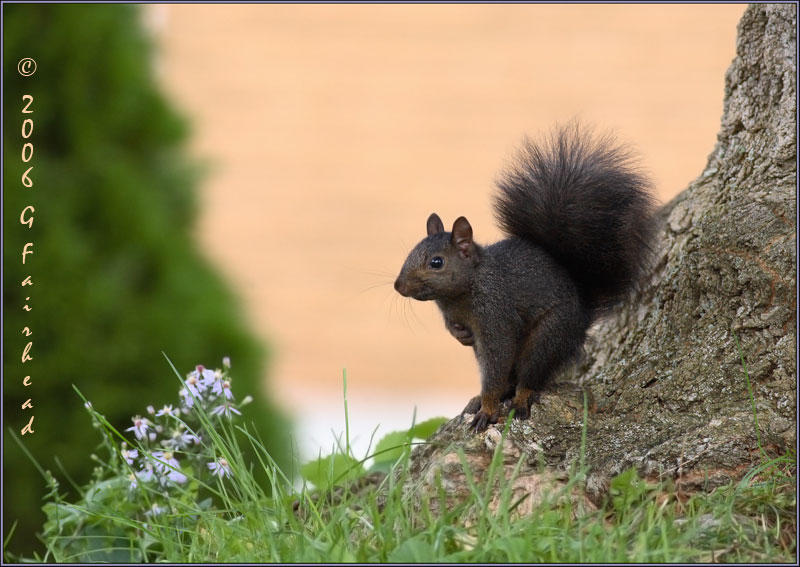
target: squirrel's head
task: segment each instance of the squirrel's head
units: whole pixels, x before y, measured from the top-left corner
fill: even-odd
[[[420,300],[427,300],[454,297],[468,292],[474,278],[474,271],[479,259],[479,248],[473,241],[472,227],[464,216],[460,217],[455,221],[451,232],[445,232],[443,223],[437,213],[431,213],[426,224],[428,236],[421,241],[409,254],[394,285],[395,289],[402,295]]]

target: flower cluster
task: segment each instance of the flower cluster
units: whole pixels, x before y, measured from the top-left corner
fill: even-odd
[[[197,474],[204,472],[222,478],[231,475],[231,469],[226,459],[214,457],[213,450],[204,443],[206,436],[198,416],[199,411],[204,412],[212,420],[226,418],[242,414],[238,407],[252,400],[248,395],[241,404],[237,404],[231,389],[230,362],[227,356],[223,361],[223,369],[212,370],[200,365],[186,375],[179,393],[180,405],[165,405],[159,409],[147,405],[146,416],[137,415],[132,418],[132,426],[125,430],[132,433],[140,449],[131,448],[124,441],[119,452],[131,472],[128,476],[130,490],[136,490],[142,483],[164,490],[187,482],[187,473],[193,471]],[[150,511],[151,516],[159,512],[155,508]]]

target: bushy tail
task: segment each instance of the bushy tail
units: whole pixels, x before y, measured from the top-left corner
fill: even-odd
[[[637,283],[648,263],[654,231],[653,212],[655,202],[650,190],[650,182],[636,167],[630,152],[608,136],[598,138],[575,123],[555,131],[540,144],[526,140],[517,158],[498,180],[499,193],[496,197],[495,208],[500,226],[508,235],[523,238],[544,249],[566,268],[577,282],[589,307],[596,312],[607,309],[622,300]]]

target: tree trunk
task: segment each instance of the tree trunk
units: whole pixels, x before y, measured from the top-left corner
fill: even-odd
[[[736,57],[726,75],[724,109],[718,141],[701,176],[657,214],[662,224],[656,262],[650,279],[633,301],[594,327],[587,342],[585,361],[544,390],[528,421],[513,421],[502,451],[507,475],[524,456],[515,486],[519,492],[533,493],[526,506],[532,505],[545,477],[560,479],[581,456],[585,395],[587,411],[584,461],[589,469],[588,492],[592,500],[604,494],[610,477],[632,466],[648,479],[670,478],[685,489],[710,488],[740,477],[766,455],[780,455],[796,441],[795,357],[796,185],[796,8],[793,4],[772,5],[750,5],[739,24]],[[462,449],[473,472],[480,480],[500,439],[503,422],[476,436],[468,427],[468,421],[458,417],[443,426],[429,443],[412,454],[413,490],[430,487],[437,476],[451,493],[464,492],[464,469],[456,453]]]

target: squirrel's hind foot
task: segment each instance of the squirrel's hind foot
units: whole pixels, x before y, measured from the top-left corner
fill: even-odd
[[[514,412],[513,418],[520,420],[526,420],[530,418],[530,405],[528,404],[520,406],[513,404],[509,407],[509,413]]]
[[[531,412],[531,405],[539,401],[539,392],[523,387],[518,387],[515,395],[509,404],[509,413],[514,410],[514,418],[516,419],[525,420],[530,418]]]
[[[468,403],[461,413],[462,415],[467,414],[477,414],[480,409],[481,405],[481,396],[479,395],[470,399]]]

